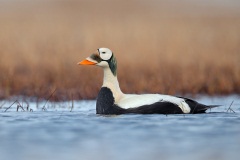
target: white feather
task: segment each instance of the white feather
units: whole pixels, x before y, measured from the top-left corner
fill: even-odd
[[[116,100],[114,101],[119,101],[123,96],[124,95],[121,90],[119,86],[119,84],[116,76],[113,75],[109,67],[103,67],[104,72],[104,76],[103,83],[102,87],[106,87],[110,89],[112,91],[114,99]],[[107,63],[106,61],[105,63]]]
[[[106,48],[99,48],[100,57],[104,60],[109,60],[112,56],[112,51],[110,49]]]
[[[149,105],[153,104],[157,102],[170,102],[175,104],[185,113],[190,113],[190,108],[188,104],[186,103],[184,99],[172,96],[167,95],[155,94],[144,94],[140,95],[134,94],[124,94],[123,98],[122,98],[117,102],[116,103],[119,107],[127,109],[130,108],[134,108],[139,107],[145,105]]]

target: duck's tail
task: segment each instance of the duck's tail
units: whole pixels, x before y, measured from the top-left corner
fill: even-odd
[[[194,108],[192,112],[193,114],[196,113],[204,113],[208,110],[211,110],[213,108],[219,107],[222,105],[204,105],[200,104],[201,107],[197,107],[197,108],[195,111]]]

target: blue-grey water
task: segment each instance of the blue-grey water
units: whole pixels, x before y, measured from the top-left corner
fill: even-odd
[[[61,160],[65,159],[70,160],[92,160],[96,159],[113,160],[128,160],[132,159],[145,160],[145,159],[152,160],[158,159],[165,160],[173,160],[171,159],[183,160],[187,159],[208,160],[238,160],[240,157],[240,96],[235,95],[220,97],[211,97],[203,96],[197,97],[197,100],[206,104],[220,104],[224,106],[213,109],[206,114],[190,115],[131,115],[109,116],[101,116],[95,114],[95,101],[74,101],[72,108],[72,102],[56,103],[47,103],[45,112],[42,108],[45,102],[29,102],[29,107],[33,112],[28,111],[16,111],[17,104],[15,104],[7,110],[6,110],[14,101],[0,101],[0,160],[45,160],[52,159]],[[20,101],[25,110],[27,103]]]

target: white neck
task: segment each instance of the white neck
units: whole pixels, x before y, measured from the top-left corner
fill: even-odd
[[[114,76],[109,67],[105,67],[103,68],[104,72],[103,85],[102,87],[108,87],[113,93],[113,95],[115,99],[115,103],[119,101],[123,96],[123,94],[119,86],[119,82],[118,81],[117,76]]]

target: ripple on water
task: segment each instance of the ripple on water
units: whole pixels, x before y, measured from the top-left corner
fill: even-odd
[[[200,159],[238,159],[240,147],[240,129],[239,125],[240,121],[240,102],[237,98],[231,108],[237,113],[230,112],[226,112],[235,96],[221,98],[200,97],[199,102],[210,104],[223,104],[223,106],[218,108],[212,109],[211,113],[192,115],[137,115],[101,116],[95,114],[95,101],[83,101],[75,102],[75,108],[70,112],[71,108],[67,107],[56,108],[56,103],[54,109],[48,107],[46,112],[34,107],[35,103],[30,103],[30,107],[35,111],[31,112],[16,112],[16,108],[12,108],[6,112],[0,110],[0,159],[18,159],[22,160],[39,159],[67,159],[71,160],[84,159],[140,159]]]

